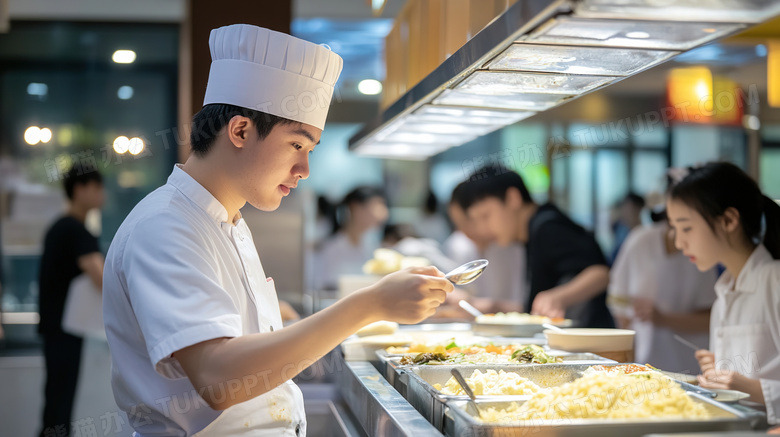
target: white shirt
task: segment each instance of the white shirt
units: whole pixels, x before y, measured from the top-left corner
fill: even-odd
[[[717,299],[712,309],[710,350],[715,354],[716,368],[723,370],[732,370],[751,378],[760,379],[767,410],[767,416],[770,424],[780,424],[780,260],[774,260],[764,245],[759,245],[751,255],[736,280],[728,271],[724,272],[715,287]]]
[[[665,224],[657,224],[650,227],[640,227],[631,231],[620,251],[611,270],[611,277],[608,291],[610,298],[620,298],[625,303],[618,305],[611,299],[610,308],[615,315],[633,318],[633,310],[627,304],[632,298],[643,298],[653,300],[657,309],[662,313],[688,313],[710,308],[715,300],[714,286],[717,276],[714,270],[702,273],[680,251],[667,255],[665,243],[667,228]],[[632,328],[636,331],[635,344],[635,360],[639,363],[647,363],[664,370],[695,374],[699,373],[699,366],[692,350],[676,341],[672,335],[678,334],[703,348],[710,342],[708,333],[678,333],[668,328],[633,319]]]
[[[301,391],[290,381],[258,397],[220,412],[211,409],[199,395],[172,354],[186,347],[208,340],[282,329],[278,303],[272,280],[266,278],[250,232],[242,218],[229,224],[226,209],[202,186],[176,165],[166,184],[149,195],[134,208],[117,231],[106,258],[103,289],[103,309],[107,336],[112,358],[112,384],[116,403],[129,415],[129,422],[139,436],[192,436],[208,426],[210,430],[199,435],[235,435],[223,425],[239,426],[255,435],[287,435],[306,434]],[[228,392],[221,386],[212,388],[215,397]],[[253,382],[253,375],[247,375],[246,385]]]

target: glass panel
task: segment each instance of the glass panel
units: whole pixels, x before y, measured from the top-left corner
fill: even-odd
[[[616,129],[613,123],[605,123],[594,125],[575,123],[568,128],[568,138],[572,147],[587,149],[598,147],[626,147],[628,144],[628,139],[624,130]]]
[[[528,111],[541,111],[552,108],[575,96],[569,96],[550,94],[527,94],[485,95],[471,93],[467,91],[455,90],[450,89],[443,92],[439,97],[434,100],[435,104],[457,105],[464,106],[480,107],[504,109],[512,109]]]
[[[656,152],[649,152],[637,151],[633,153],[632,164],[632,177],[631,186],[633,191],[641,195],[645,195],[653,191],[662,192],[665,190],[666,181],[665,174],[667,167],[667,159],[664,153]]]
[[[591,151],[573,151],[570,158],[569,201],[569,212],[573,220],[586,227],[592,229],[593,224],[592,197],[592,163],[593,157]]]
[[[559,17],[548,22],[541,28],[528,37],[527,41],[557,44],[580,45],[676,50],[686,50],[716,39],[746,26],[733,24],[693,23],[679,23],[664,21],[634,21],[591,19],[585,19],[573,17]]]
[[[780,200],[780,172],[776,171],[780,168],[780,149],[765,149],[761,151],[760,168],[760,185],[765,194],[775,200]]]
[[[454,88],[458,90],[465,91],[475,94],[488,95],[512,95],[522,93],[544,93],[571,95],[578,95],[618,79],[617,77],[590,76],[547,73],[529,73],[494,71],[476,71]]]
[[[627,152],[603,150],[596,153],[596,194],[597,222],[595,230],[596,237],[603,248],[611,252],[614,242],[614,237],[611,227],[612,208],[629,192],[628,167]]]
[[[664,149],[668,146],[668,129],[661,127],[648,125],[648,126],[643,127],[639,134],[632,137],[635,147],[657,148]]]
[[[488,68],[492,70],[517,70],[591,75],[614,76],[630,76],[642,70],[658,64],[679,53],[678,52],[649,50],[619,49],[596,47],[572,47],[548,45],[524,44],[515,43],[488,64]]]
[[[682,21],[704,21],[743,22],[758,23],[780,14],[780,2],[769,0],[661,0],[586,0],[578,4],[576,11],[577,15],[584,16],[594,16],[612,18],[646,19],[653,18]]]

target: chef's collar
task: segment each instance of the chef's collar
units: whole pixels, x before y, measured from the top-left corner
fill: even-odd
[[[741,270],[739,276],[735,279],[727,269],[718,280],[715,287],[718,294],[725,294],[732,290],[739,292],[755,292],[758,287],[756,271],[765,264],[773,261],[773,257],[763,244],[759,244],[754,250]]]
[[[169,183],[178,189],[178,190],[220,224],[228,222],[228,213],[225,207],[204,187],[182,169],[183,164],[176,164],[171,174],[168,179]],[[235,219],[236,223],[241,219],[240,211]]]

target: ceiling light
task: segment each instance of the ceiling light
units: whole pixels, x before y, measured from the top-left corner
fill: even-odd
[[[27,91],[28,95],[42,97],[46,96],[48,92],[48,88],[47,84],[43,83],[29,83],[27,87]]]
[[[768,19],[780,14],[780,2],[769,0],[743,0],[735,1],[713,0],[584,0],[576,5],[576,15],[602,18],[643,19],[660,19],[670,21],[710,21],[740,23],[757,23]]]
[[[24,135],[24,140],[30,145],[34,145],[39,143],[41,139],[40,128],[36,126],[30,126],[25,130]]]
[[[142,139],[134,137],[129,140],[129,152],[133,155],[137,155],[141,153],[144,149],[145,145]]]
[[[579,47],[527,44],[520,44],[514,43],[487,66],[492,70],[508,70],[576,74],[610,76],[629,76],[656,65],[679,53],[670,51],[626,49],[628,48]]]
[[[134,93],[134,89],[130,86],[125,85],[118,88],[117,94],[118,98],[123,100],[127,100],[132,98]]]
[[[548,21],[524,40],[528,42],[552,44],[575,45],[673,50],[686,50],[713,40],[746,27],[742,24],[724,23],[713,24],[709,23],[660,21],[589,19],[573,16],[560,16]]]
[[[113,148],[116,153],[121,154],[126,153],[129,149],[129,139],[125,136],[119,136],[114,140],[113,144]]]
[[[52,137],[52,133],[50,129],[48,128],[41,128],[39,132],[39,136],[40,142],[44,143],[48,143],[51,139]]]
[[[465,91],[449,89],[445,91],[432,102],[436,104],[487,108],[504,109],[527,111],[542,111],[556,106],[573,97],[564,95],[554,94],[541,94],[519,93],[512,95],[486,95]]]
[[[136,53],[131,50],[116,50],[113,54],[112,59],[115,63],[124,64],[129,64],[134,62],[136,58]]]
[[[382,91],[382,84],[380,81],[373,79],[365,79],[359,82],[358,87],[359,92],[365,95],[379,95]]]

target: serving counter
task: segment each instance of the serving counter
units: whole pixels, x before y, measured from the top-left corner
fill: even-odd
[[[404,369],[385,354],[376,352],[385,348],[367,341],[367,350],[356,350],[354,342],[348,342],[330,358],[336,361],[334,381],[343,403],[361,429],[361,435],[376,436],[410,436],[513,435],[526,432],[529,428],[516,424],[510,425],[484,424],[475,419],[463,397],[439,395],[425,385],[427,380],[440,383],[446,377],[437,375],[452,367],[463,367],[464,373],[476,368],[497,369],[503,367],[495,365],[445,366],[427,366]],[[713,414],[710,420],[649,420],[637,422],[602,421],[595,419],[575,421],[565,426],[543,423],[535,428],[534,434],[541,436],[629,435],[637,437],[673,433],[696,432],[708,432],[708,436],[751,435],[767,427],[765,414],[743,405],[715,402],[704,390],[684,384],[680,384],[692,400],[705,406]],[[587,355],[587,362],[529,366],[527,372],[523,373],[522,366],[515,365],[503,366],[524,374],[528,373],[572,371],[580,373],[590,365],[599,363],[592,355]],[[428,336],[435,331],[444,336],[448,331],[454,337],[471,335],[462,325],[451,325],[452,331],[442,330],[443,326],[422,325],[401,330],[402,335],[421,333]],[[517,343],[543,343],[543,338],[501,339]],[[482,399],[479,403],[485,406],[496,405],[496,399]],[[373,348],[374,359],[368,352]],[[608,365],[616,362],[605,360]]]

